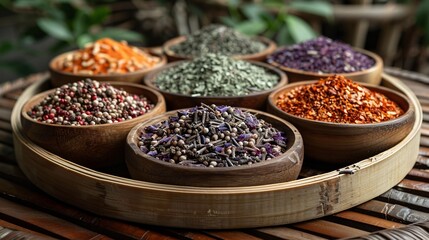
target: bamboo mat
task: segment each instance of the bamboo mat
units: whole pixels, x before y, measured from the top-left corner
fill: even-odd
[[[370,239],[429,239],[429,78],[422,75],[397,69],[387,68],[385,72],[401,79],[415,92],[422,106],[424,121],[422,125],[420,153],[414,167],[405,178],[396,186],[378,197],[351,209],[327,217],[300,223],[273,227],[215,231],[203,231],[161,227],[132,223],[99,216],[66,204],[51,197],[35,187],[23,174],[15,162],[10,117],[14,104],[24,89],[32,83],[49,77],[48,73],[40,73],[0,86],[0,239],[298,239]],[[313,175],[320,170],[314,169],[303,169],[302,176]]]

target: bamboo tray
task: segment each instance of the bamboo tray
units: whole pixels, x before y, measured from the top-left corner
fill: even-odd
[[[318,218],[348,209],[380,195],[401,181],[412,168],[418,155],[422,117],[422,109],[415,95],[400,80],[383,73],[383,85],[399,90],[409,97],[416,110],[416,120],[412,129],[406,138],[392,148],[347,167],[347,171],[336,170],[288,182],[266,185],[243,187],[218,187],[214,188],[177,186],[139,181],[91,170],[63,159],[41,148],[30,141],[22,131],[20,119],[20,110],[24,102],[33,95],[49,87],[48,80],[38,82],[27,88],[16,104],[12,114],[12,124],[16,158],[21,169],[34,184],[49,194],[67,203],[100,215],[147,224],[176,227],[207,229],[221,229],[244,228],[279,225],[303,221]]]

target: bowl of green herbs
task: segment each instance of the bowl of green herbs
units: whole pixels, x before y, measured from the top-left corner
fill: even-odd
[[[260,61],[265,61],[266,57],[275,51],[277,47],[276,43],[269,39],[261,36],[251,37],[229,27],[217,24],[210,24],[190,34],[176,37],[164,43],[163,50],[169,61],[186,60],[192,59],[201,55],[202,54],[213,53],[217,53],[230,56],[237,59]]]
[[[144,82],[146,85],[162,93],[166,101],[168,110],[192,107],[201,103],[233,106],[263,110],[266,106],[268,95],[272,92],[284,86],[287,82],[287,76],[281,71],[265,63],[253,61],[246,61],[234,59],[224,55],[214,54],[208,54],[191,60],[187,60],[171,63],[151,72],[145,77]]]

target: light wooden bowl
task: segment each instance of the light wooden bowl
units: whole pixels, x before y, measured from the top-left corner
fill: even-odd
[[[390,148],[402,140],[409,132],[413,126],[415,119],[415,108],[410,102],[408,98],[396,91],[379,86],[375,86],[366,84],[361,84],[369,89],[383,94],[396,103],[406,112],[398,118],[378,123],[362,124],[354,124],[334,123],[307,119],[296,116],[283,111],[276,106],[276,100],[280,95],[289,91],[298,86],[314,83],[317,81],[305,81],[296,83],[290,84],[270,94],[268,102],[268,112],[288,121],[297,127],[303,137],[305,149],[305,155],[307,160],[331,164],[334,166],[342,166],[354,163],[377,154]]]
[[[274,52],[277,47],[276,43],[269,39],[261,36],[255,38],[266,46],[264,51],[258,53],[241,55],[233,55],[232,57],[237,59],[246,60],[261,61],[265,61],[266,57],[270,54]],[[164,43],[163,47],[165,56],[166,55],[169,63],[170,62],[181,60],[192,60],[195,56],[184,55],[176,54],[171,48],[171,47],[180,43],[186,40],[186,36],[179,36],[169,40]]]
[[[184,62],[185,61],[180,61],[176,62],[170,63],[158,69],[153,71],[146,76],[144,80],[144,84],[163,94],[166,101],[168,110],[170,110],[193,107],[201,104],[202,102],[207,104],[224,105],[255,109],[260,110],[265,109],[267,100],[269,94],[285,85],[289,81],[285,73],[265,63],[252,61],[249,62],[269,70],[269,72],[275,74],[279,77],[279,81],[277,85],[270,89],[239,96],[203,96],[195,97],[188,95],[173,93],[160,89],[156,86],[155,81],[158,75],[163,71],[169,68],[175,67],[175,66]]]
[[[34,185],[59,200],[79,208],[102,216],[145,224],[184,228],[207,229],[227,229],[246,228],[281,225],[299,222],[334,214],[361,204],[382,194],[400,182],[413,167],[418,156],[420,143],[420,132],[423,118],[422,109],[416,96],[401,80],[384,73],[382,84],[398,90],[408,97],[416,110],[413,128],[404,139],[390,149],[372,156],[346,168],[350,174],[335,170],[287,182],[265,185],[241,187],[195,187],[161,184],[135,180],[86,168],[58,156],[42,148],[29,139],[22,127],[20,115],[23,104],[33,95],[46,89],[49,79],[41,79],[26,89],[18,100],[12,113],[11,123],[14,135],[14,146],[17,163],[23,172]]]
[[[243,109],[251,112],[272,125],[279,130],[284,132],[287,139],[287,151],[281,155],[270,160],[250,165],[231,167],[217,167],[213,168],[205,167],[195,167],[183,166],[169,163],[159,160],[144,153],[139,149],[138,145],[140,133],[148,126],[167,120],[171,116],[177,115],[177,111],[171,111],[163,114],[156,118],[144,122],[134,127],[127,136],[127,147],[125,151],[126,155],[125,159],[127,164],[128,170],[132,178],[149,182],[162,183],[175,185],[209,187],[233,187],[259,185],[284,182],[294,180],[298,177],[303,161],[303,156],[304,150],[301,136],[297,129],[289,123],[275,116],[257,110]]]
[[[365,83],[369,83],[375,85],[379,85],[381,81],[381,76],[383,69],[383,61],[380,56],[372,52],[362,49],[356,48],[352,48],[356,51],[366,55],[375,60],[375,64],[370,68],[360,71],[349,73],[320,73],[305,71],[297,69],[286,67],[274,61],[268,61],[269,64],[278,68],[284,71],[288,76],[290,83],[301,81],[312,80],[316,79],[325,78],[334,74],[341,75],[358,82]]]
[[[151,55],[156,56],[160,58],[160,62],[152,67],[131,72],[122,74],[121,73],[92,75],[86,74],[80,74],[61,71],[59,70],[58,65],[66,56],[74,51],[70,51],[59,55],[52,59],[49,64],[49,69],[51,82],[54,87],[58,87],[68,83],[75,82],[89,78],[95,80],[102,82],[121,82],[140,83],[145,75],[151,71],[156,69],[166,64],[167,61],[165,55],[157,54],[155,52],[149,51]]]
[[[31,118],[26,112],[41,101],[56,89],[53,89],[43,92],[34,96],[26,102],[21,111],[21,119],[23,128],[29,138],[37,144],[46,149],[62,157],[86,167],[95,168],[102,168],[118,164],[123,162],[124,148],[126,137],[128,133],[136,124],[165,112],[166,109],[164,97],[159,93],[149,88],[137,84],[127,83],[120,83],[112,82],[112,86],[123,89],[128,92],[134,94],[143,95],[155,105],[151,111],[141,116],[118,123],[81,126],[75,126],[41,123]]]

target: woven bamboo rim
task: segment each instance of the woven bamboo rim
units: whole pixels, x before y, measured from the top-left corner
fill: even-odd
[[[412,129],[405,139],[390,149],[346,168],[355,170],[354,174],[341,174],[338,170],[293,181],[275,184],[245,187],[213,188],[177,186],[138,181],[102,173],[89,169],[60,158],[33,144],[22,131],[20,119],[20,110],[24,102],[31,96],[47,87],[47,80],[33,84],[24,92],[16,104],[12,114],[12,123],[16,156],[19,165],[27,177],[37,186],[49,194],[65,202],[100,215],[147,224],[178,227],[210,229],[246,228],[287,224],[321,217],[348,209],[380,195],[398,183],[412,169],[418,154],[422,116],[422,110],[414,93],[399,80],[383,73],[383,84],[401,91],[409,98],[416,109],[416,120]]]

